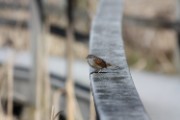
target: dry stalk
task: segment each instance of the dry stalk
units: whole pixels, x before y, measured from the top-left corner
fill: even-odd
[[[76,110],[76,112],[74,114],[76,118],[76,120],[83,120],[82,112],[81,112],[79,104],[76,98],[75,97]]]
[[[74,89],[73,88],[75,87],[72,87],[73,85],[72,81],[67,81],[66,85],[67,93],[67,120],[75,120],[75,118],[74,114],[75,110],[73,109],[75,109],[75,105],[74,100],[75,102],[74,97]]]
[[[5,69],[4,64],[0,70],[0,103],[1,103],[0,106],[0,113],[2,109],[2,103],[1,102],[2,98],[4,90],[5,82],[5,75],[4,77],[5,71],[4,73]]]
[[[97,0],[89,0],[87,1],[88,7],[88,14],[90,21],[91,23],[94,16],[96,10]]]
[[[93,17],[94,19],[95,12],[96,10],[95,5],[97,5],[97,1],[93,0],[89,0],[87,1],[88,3],[88,13],[90,20],[91,24],[92,22]],[[90,120],[96,120],[96,115],[94,106],[94,102],[93,97],[91,91],[90,93]]]
[[[53,120],[54,118],[54,106],[52,106],[51,113],[51,119],[49,120]]]
[[[54,120],[58,120],[58,115],[60,114],[58,114],[60,111],[60,104],[61,96],[63,91],[61,90],[57,90],[53,92],[53,106],[55,106],[54,109],[54,113],[56,114],[53,119]]]
[[[0,120],[5,120],[6,119],[4,114],[2,113],[0,113]]]
[[[75,107],[75,103],[73,102],[75,102],[74,98],[75,100],[74,89],[74,83],[72,75],[73,74],[72,71],[73,54],[72,47],[73,49],[73,40],[74,40],[72,31],[72,27],[69,27],[67,31],[67,45],[66,50],[67,48],[66,52],[67,50],[67,76],[66,85],[67,101],[67,120],[75,120],[75,115],[74,117],[75,109],[74,111]]]
[[[41,57],[42,55],[41,48],[38,52],[37,50],[38,54],[37,63],[38,67],[36,67],[37,71],[36,69],[37,74],[36,72],[37,76],[36,77],[36,107],[35,116],[35,120],[41,120],[42,116],[41,117],[42,113],[42,82],[43,84],[42,77],[42,66],[41,66],[42,64],[40,63],[43,63],[39,61],[41,61]],[[38,47],[40,48],[42,47]]]
[[[29,24],[31,32],[31,40],[32,60],[32,80],[30,84],[31,84],[32,89],[33,101],[35,96],[35,112],[34,114],[35,120],[42,120],[42,103],[43,99],[42,88],[43,83],[42,78],[42,64],[43,66],[42,57],[43,57],[42,54],[42,31],[41,26],[42,28],[41,22],[40,15],[38,7],[37,2],[36,0],[32,0],[30,1],[31,19]]]
[[[91,92],[90,94],[90,120],[96,120],[96,114],[94,104],[94,102],[93,97]]]
[[[49,74],[48,59],[50,46],[50,42],[48,40],[46,36],[47,33],[44,27],[43,35],[45,36],[44,39],[45,37],[44,49],[44,53],[43,51],[44,55],[44,62],[43,67],[45,79],[44,84],[44,97],[43,95],[44,99],[44,103],[45,109],[44,108],[45,119],[48,120],[49,120],[50,116],[50,110],[51,98],[50,100],[51,96],[50,97],[51,93],[51,86]]]
[[[5,90],[6,85],[5,84],[5,77],[4,79],[5,75],[5,66],[3,63],[2,70],[0,73],[0,120],[4,120],[5,119],[5,115],[3,109],[3,105],[2,100],[3,94]]]
[[[8,69],[7,74],[8,88],[8,92],[7,105],[7,113],[8,119],[6,120],[12,120],[13,118],[13,83],[14,85],[13,80],[13,60],[14,58],[13,53],[11,53],[9,58],[8,59],[8,60],[7,71]]]

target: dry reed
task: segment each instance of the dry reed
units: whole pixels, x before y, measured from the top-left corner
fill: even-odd
[[[8,61],[7,65],[8,63],[7,68],[7,77],[8,87],[8,91],[7,106],[7,114],[8,118],[7,116],[8,119],[6,120],[12,120],[13,118],[13,84],[14,86],[13,77],[13,63],[14,57],[13,53],[10,53],[10,55],[8,59]]]
[[[49,68],[48,63],[49,53],[51,42],[49,42],[47,38],[48,30],[44,28],[48,28],[48,26],[44,26],[43,29],[44,27],[43,32],[43,34],[45,41],[43,44],[44,44],[43,49],[44,62],[43,66],[44,70],[43,68],[43,73],[45,77],[44,78],[44,87],[43,85],[44,91],[44,107],[45,105],[44,112],[45,118],[43,119],[49,120],[50,116],[50,112],[51,100],[51,86],[49,74],[49,70],[48,72]]]
[[[73,75],[72,77],[73,73],[73,49],[72,51],[74,38],[73,33],[73,26],[69,24],[69,28],[67,30],[67,41],[66,45],[67,59],[67,76],[66,85],[67,101],[67,120],[75,120],[75,115],[74,117],[75,109],[75,103],[73,102],[75,102],[74,98],[75,100],[74,90],[74,86]]]
[[[97,5],[97,1],[93,0],[88,0],[88,13],[90,20],[91,24],[92,22],[93,17],[94,19],[95,12],[96,10],[95,5]],[[94,102],[92,94],[92,92],[90,92],[90,115],[89,119],[91,120],[95,120],[96,118],[96,114],[94,106]]]
[[[79,104],[76,98],[75,99],[75,103],[76,107],[75,105],[76,109],[76,112],[74,113],[76,120],[83,120],[83,118],[82,113],[80,109]]]
[[[55,116],[54,111],[54,106],[52,106],[51,112],[51,116],[50,120],[54,120],[54,114]]]
[[[54,107],[55,105],[54,109],[54,113],[56,113],[56,114],[53,119],[54,120],[58,120],[58,115],[60,114],[57,114],[61,111],[60,108],[60,104],[61,96],[63,91],[61,90],[55,90],[53,93],[53,103],[52,103]]]
[[[96,114],[95,110],[93,97],[91,91],[90,94],[90,120],[96,120]]]
[[[3,63],[1,72],[0,77],[0,120],[4,120],[5,118],[5,114],[3,109],[3,105],[2,101],[3,95],[5,92],[4,93],[6,85],[5,82],[6,82],[5,79],[5,74],[6,68],[5,70],[6,67]]]

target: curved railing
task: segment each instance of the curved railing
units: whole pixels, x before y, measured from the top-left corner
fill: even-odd
[[[97,119],[100,120],[147,120],[149,119],[146,113],[138,94],[133,82],[126,60],[122,36],[122,29],[121,31],[122,23],[123,0],[101,0],[98,10],[97,14],[93,22],[90,37],[90,53],[102,58],[110,63],[114,65],[119,66],[119,69],[104,69],[102,72],[90,74],[90,76],[92,91],[95,103],[95,106],[97,114]],[[89,72],[92,73],[92,70]]]

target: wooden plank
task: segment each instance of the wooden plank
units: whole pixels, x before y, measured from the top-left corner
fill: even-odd
[[[66,106],[67,120],[75,120],[75,98],[76,100],[75,96],[74,91],[74,86],[73,69],[72,71],[73,65],[73,60],[74,62],[73,53],[73,44],[74,40],[73,31],[74,16],[73,12],[74,8],[74,0],[68,0],[67,3],[68,3],[66,12],[67,12],[68,23],[67,34],[66,48],[67,60],[67,73],[66,86],[65,86],[67,101]]]
[[[131,76],[129,70],[126,60],[123,43],[121,30],[122,24],[122,11],[123,5],[122,0],[101,0],[97,14],[93,22],[90,39],[90,53],[100,57],[112,64],[120,67],[120,69],[113,70],[111,69],[104,69],[103,72],[90,74],[90,78],[93,95],[97,112],[97,119],[104,120],[147,120],[149,119],[146,113],[138,94],[135,87]]]

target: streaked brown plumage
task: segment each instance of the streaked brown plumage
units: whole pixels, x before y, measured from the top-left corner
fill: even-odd
[[[107,67],[112,65],[108,63],[104,60],[103,59],[91,54],[87,56],[87,61],[90,66],[95,69],[98,70],[99,73],[103,68],[107,68]]]

